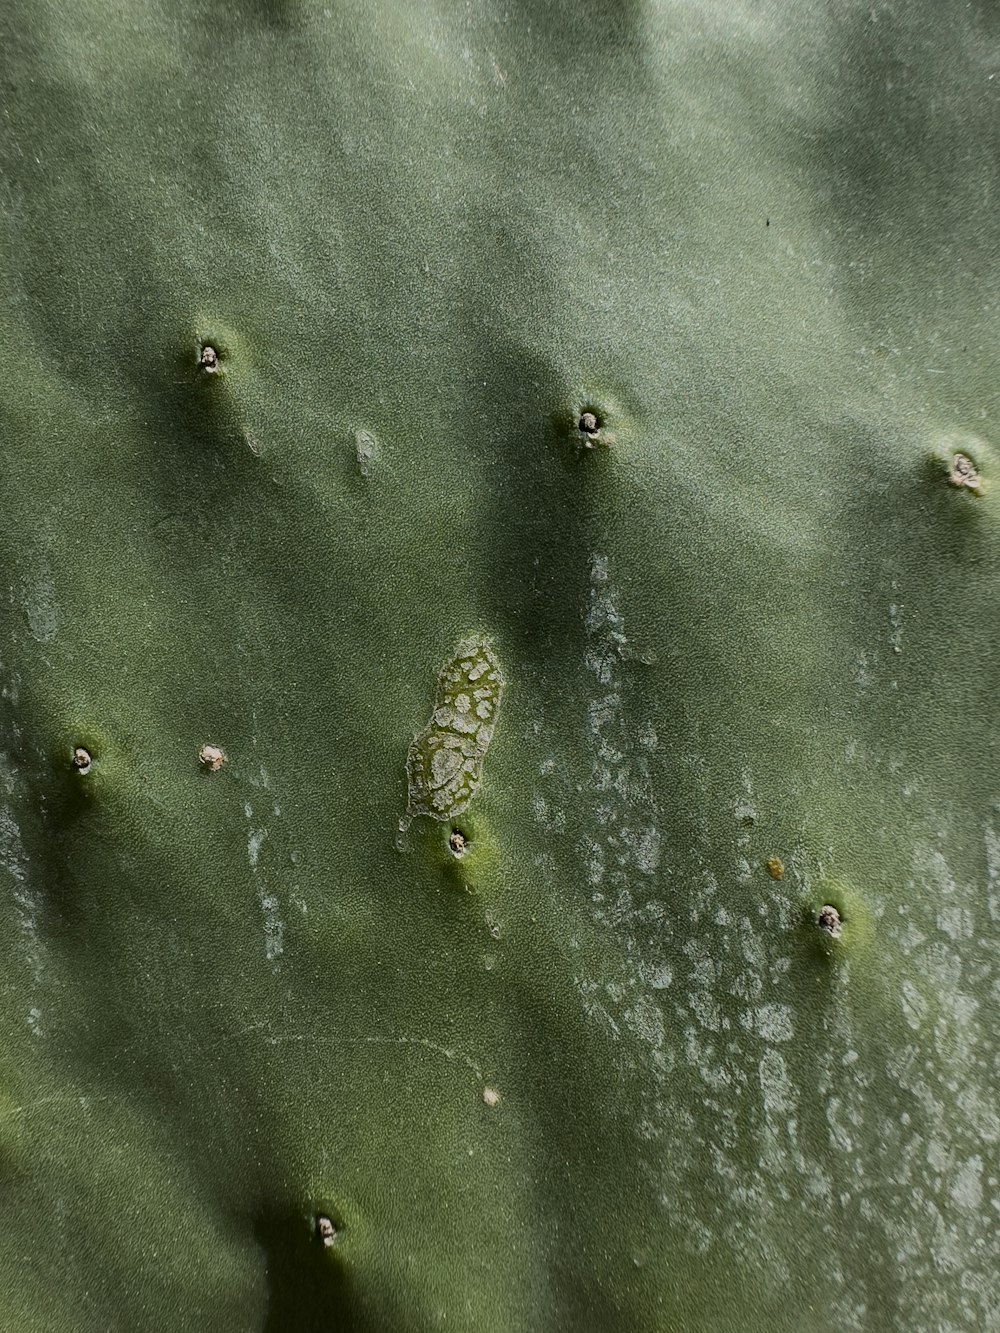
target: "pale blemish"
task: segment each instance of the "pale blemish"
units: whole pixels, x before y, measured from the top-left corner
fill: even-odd
[[[260,849],[267,836],[266,830],[262,829],[251,829],[248,839],[248,853],[250,864],[252,869],[256,870],[259,860]]]
[[[794,1109],[795,1101],[792,1085],[784,1058],[781,1053],[772,1048],[768,1048],[761,1057],[758,1071],[764,1107],[768,1115],[777,1116],[785,1116]]]
[[[902,996],[902,1007],[904,1016],[908,1025],[915,1031],[919,1030],[926,1019],[928,1011],[928,1002],[916,985],[910,979],[904,979],[901,986]]]
[[[633,1033],[652,1048],[659,1049],[663,1046],[665,1037],[664,1017],[658,1005],[647,995],[639,994],[634,1003],[623,1010],[623,1018]]]
[[[857,655],[855,662],[854,680],[856,685],[861,689],[868,689],[874,681],[874,674],[875,660],[873,655],[862,648]]]
[[[355,435],[355,454],[358,470],[363,477],[367,478],[371,476],[375,468],[379,453],[377,440],[373,433],[364,429],[358,429]]]
[[[739,797],[733,806],[734,816],[737,823],[744,826],[753,826],[757,821],[759,816],[756,807],[753,802],[745,797]]]
[[[650,723],[647,723],[640,727],[637,739],[641,747],[653,753],[657,749],[658,743],[658,735],[654,726]]]
[[[893,653],[898,654],[902,653],[903,637],[903,629],[902,620],[903,608],[900,603],[892,602],[888,607],[889,630],[889,643]]]
[[[53,578],[47,560],[40,558],[32,575],[21,579],[21,600],[33,636],[39,643],[49,644],[57,635],[60,617]]]
[[[837,1148],[846,1153],[852,1153],[854,1146],[854,1142],[848,1126],[845,1121],[850,1112],[846,1110],[842,1099],[838,1097],[831,1097],[828,1101],[826,1107],[826,1117],[833,1143]]]
[[[652,990],[665,990],[672,984],[673,974],[670,964],[665,961],[647,962],[640,963],[640,972],[643,980]]]
[[[589,596],[582,616],[587,638],[582,661],[594,684],[581,721],[590,754],[590,780],[579,786],[573,814],[585,811],[585,831],[576,848],[590,895],[592,921],[600,930],[614,934],[618,965],[598,983],[581,977],[576,982],[587,1015],[615,1041],[624,1033],[633,1037],[628,1050],[641,1049],[646,1066],[660,1079],[677,1064],[665,1013],[665,994],[673,981],[673,969],[653,943],[670,935],[669,915],[656,895],[664,856],[650,766],[659,743],[651,718],[633,714],[635,667],[609,556],[596,552],[590,559]],[[555,796],[548,786],[534,808],[552,819]],[[652,1124],[657,1113],[650,1105],[644,1118]]]
[[[279,899],[273,889],[268,883],[268,872],[261,859],[261,851],[268,837],[268,830],[263,827],[250,825],[247,841],[247,855],[263,921],[265,956],[268,962],[275,962],[283,953],[284,927]],[[250,802],[244,802],[244,812],[248,820],[253,820],[253,809]]]
[[[585,978],[574,977],[573,982],[582,998],[584,1013],[604,1028],[611,1037],[619,1039],[621,1031],[619,1025],[597,997],[598,983]]]
[[[23,844],[21,829],[10,808],[4,807],[0,809],[0,869],[5,871],[10,881],[10,892],[21,933],[24,949],[24,956],[35,987],[41,986],[44,975],[44,952],[39,927],[40,904],[32,887],[27,854]],[[0,756],[0,778],[8,795],[13,795],[18,783],[17,775],[6,756]],[[24,1020],[33,1035],[42,1036],[43,1016],[38,998],[29,1007]]]
[[[754,1032],[764,1040],[770,1042],[783,1042],[791,1040],[793,1033],[792,1013],[789,1006],[778,1003],[765,1003],[752,1010],[746,1010],[741,1013],[740,1020],[744,1027]]]
[[[951,1188],[951,1197],[958,1206],[969,1211],[974,1211],[980,1208],[983,1198],[982,1174],[983,1170],[983,1159],[977,1155],[966,1160],[956,1171]]]

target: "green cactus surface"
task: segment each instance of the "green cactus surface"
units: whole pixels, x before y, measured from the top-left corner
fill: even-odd
[[[8,0],[0,8],[0,931],[0,1333],[989,1333],[1000,1326],[1000,7],[983,0]]]

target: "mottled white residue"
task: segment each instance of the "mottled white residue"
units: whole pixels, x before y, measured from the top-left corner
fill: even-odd
[[[1000,923],[1000,835],[992,828],[987,828],[985,835],[985,843],[988,887],[987,902],[990,915],[994,922]]]
[[[24,846],[20,827],[14,815],[12,798],[17,794],[19,785],[15,768],[6,755],[0,754],[0,864],[0,874],[8,881],[8,891],[20,929],[23,948],[23,956],[36,989],[42,982],[44,974],[44,947],[39,931],[40,904],[32,883],[27,853]],[[42,1034],[43,1017],[38,998],[25,1013],[24,1021],[35,1036]]]
[[[951,1196],[955,1203],[963,1209],[976,1210],[981,1206],[983,1195],[982,1175],[983,1169],[983,1158],[976,1154],[957,1167],[953,1174],[951,1186]]]
[[[265,829],[251,829],[248,841],[248,852],[250,864],[252,869],[256,870],[259,860],[260,847],[267,835]]]
[[[584,661],[598,687],[587,708],[585,727],[592,753],[590,797],[593,814],[592,836],[584,852],[588,877],[593,885],[607,884],[619,891],[646,884],[647,890],[654,887],[661,856],[661,849],[649,763],[656,744],[656,732],[646,717],[631,721],[624,699],[624,682],[620,680],[627,641],[623,618],[618,607],[618,591],[611,581],[610,561],[605,555],[595,554],[591,561],[591,594],[584,618],[588,638]],[[608,913],[599,907],[594,915],[601,924],[609,924]]]
[[[673,978],[672,968],[668,963],[662,961],[658,962],[639,962],[640,972],[645,983],[653,990],[665,990],[670,986]]]
[[[755,823],[758,817],[756,809],[753,803],[745,797],[741,797],[736,802],[734,808],[734,816],[737,822],[742,825],[751,826]]]
[[[770,854],[769,785],[736,768],[727,792],[700,752],[696,733],[685,753],[662,757],[628,645],[613,563],[601,554],[591,560],[584,660],[591,690],[579,717],[590,768],[570,781],[562,755],[545,763],[535,781],[534,818],[547,828],[573,803],[564,827],[577,829],[575,883],[599,947],[580,929],[572,944],[578,1000],[630,1091],[636,1160],[653,1198],[660,1199],[679,1246],[753,1279],[764,1270],[773,1289],[809,1290],[801,1259],[808,1254],[822,1271],[823,1328],[843,1333],[875,1333],[887,1320],[910,1333],[957,1333],[1000,1326],[1000,1106],[997,1100],[996,1015],[1000,1000],[1000,798],[996,804],[997,829],[969,830],[975,812],[923,807],[932,785],[901,766],[891,782],[908,789],[907,841],[922,827],[934,832],[913,854],[912,873],[884,874],[882,843],[873,849],[866,881],[860,856],[851,867],[838,864],[847,835],[830,828],[830,844],[780,848],[787,875],[779,882],[761,873],[761,858]],[[871,941],[849,948],[833,967],[804,937],[803,901],[840,874],[855,884],[871,915]],[[661,760],[679,780],[688,808],[715,803],[703,846],[668,847],[651,766]],[[891,593],[890,645],[902,649],[903,598]],[[535,859],[540,879],[555,878],[561,846]],[[984,837],[986,873],[975,877],[968,839]],[[890,1308],[879,1268],[867,1256],[887,1251],[892,1276]],[[844,751],[858,765],[874,757],[863,737]],[[719,847],[719,810],[731,813],[732,841]],[[884,641],[861,665],[877,675],[887,654]],[[886,846],[900,846],[900,836],[886,830]]]
[[[913,1030],[918,1031],[926,1019],[928,1011],[927,1001],[916,984],[907,977],[903,980],[901,988],[902,1010],[907,1023]]]
[[[670,929],[661,895],[662,844],[650,768],[659,743],[654,723],[630,704],[636,661],[646,660],[630,650],[609,558],[597,552],[590,559],[589,595],[582,618],[586,635],[584,666],[594,685],[581,720],[591,759],[587,783],[578,785],[577,809],[586,809],[585,833],[577,845],[594,924],[614,937],[618,962],[615,971],[599,980],[580,975],[574,979],[586,1014],[614,1041],[626,1034],[638,1039],[649,1068],[660,1073],[672,1067],[676,1056],[669,1046],[663,997],[673,983],[673,971],[658,941],[668,942]],[[535,820],[553,834],[564,830],[568,820],[558,795],[559,762],[550,757],[539,764],[539,784],[532,799]]]
[[[773,1048],[768,1048],[762,1055],[758,1069],[764,1108],[768,1117],[784,1117],[795,1108],[796,1099],[783,1055]]]
[[[873,684],[875,672],[875,659],[873,654],[863,648],[858,653],[855,660],[855,671],[854,678],[855,682],[860,689],[867,689]]]
[[[645,1042],[654,1050],[662,1049],[665,1038],[665,1028],[663,1014],[657,1004],[647,995],[639,994],[633,1003],[626,1008],[623,1015],[632,1032]]]
[[[540,792],[536,792],[532,799],[532,811],[536,822],[551,833],[560,833],[564,831],[566,826],[565,811],[551,807],[548,801]]]
[[[889,633],[888,637],[890,646],[893,653],[898,654],[902,653],[903,633],[902,619],[903,613],[903,605],[897,600],[893,600],[888,606]],[[892,580],[892,591],[896,591],[898,587],[896,580]]]
[[[264,826],[254,824],[254,812],[252,804],[248,801],[244,803],[244,812],[250,824],[247,841],[247,855],[263,920],[265,957],[270,962],[277,960],[283,952],[284,928],[279,897],[269,882],[270,874],[265,858],[261,858],[261,851],[268,836],[268,831]],[[266,789],[270,784],[262,770],[262,784]],[[278,814],[279,807],[273,806],[273,813]]]
[[[573,983],[581,997],[584,1011],[588,1017],[595,1021],[614,1038],[619,1038],[621,1029],[618,1024],[612,1017],[601,998],[601,988],[599,982],[580,977],[574,976]]]
[[[740,1020],[744,1027],[755,1032],[767,1042],[785,1042],[791,1040],[793,1033],[792,1013],[788,1006],[775,1003],[766,1003],[752,1010],[747,1010],[740,1014]]]
[[[900,910],[885,921],[886,949],[904,962],[897,984],[902,1032],[887,1062],[900,1111],[885,1116],[874,1134],[902,1205],[881,1221],[896,1249],[899,1274],[914,1296],[899,1313],[900,1327],[925,1330],[996,1327],[1000,1301],[995,1277],[1000,1266],[1000,1229],[986,1217],[1000,1218],[1000,1173],[985,1166],[996,1161],[1000,1131],[995,1082],[996,1028],[990,1011],[1000,999],[1000,971],[990,918],[989,892],[996,890],[1000,845],[986,828],[987,886],[964,880],[951,870],[940,838],[933,845],[915,844],[910,881],[899,886]],[[859,1094],[854,1108],[858,1134],[838,1121],[847,1136],[857,1143],[863,1118],[873,1105]],[[937,821],[946,828],[950,819],[938,808]],[[862,1195],[860,1181],[851,1195]],[[984,1005],[992,985],[993,1001]]]
[[[639,1041],[648,1068],[661,1077],[674,1068],[678,1056],[667,1028],[665,997],[674,981],[674,972],[665,955],[672,932],[665,903],[661,867],[664,854],[650,766],[660,744],[653,720],[641,712],[641,694],[635,688],[635,661],[646,662],[650,655],[635,654],[630,647],[609,557],[596,552],[590,560],[590,593],[583,617],[586,636],[584,664],[594,686],[582,721],[591,757],[590,775],[583,792],[589,813],[586,837],[578,844],[584,876],[592,890],[591,915],[598,929],[613,933],[619,963],[615,974],[598,983],[578,982],[588,1013],[614,1037],[625,1032]],[[650,1105],[640,1120],[640,1135],[656,1125],[658,1110]]]

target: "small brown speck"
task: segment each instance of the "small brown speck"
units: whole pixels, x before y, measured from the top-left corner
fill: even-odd
[[[494,1088],[490,1086],[486,1086],[483,1090],[482,1097],[485,1104],[490,1108],[494,1108],[500,1103],[501,1097],[500,1093]]]
[[[817,919],[818,926],[832,938],[839,938],[842,933],[842,920],[839,912],[834,906],[827,904],[820,909]]]
[[[766,870],[770,877],[775,880],[780,880],[784,877],[785,869],[784,865],[780,858],[776,857],[770,857],[766,863]]]
[[[215,772],[219,770],[226,760],[226,756],[222,749],[215,745],[204,744],[199,751],[199,761],[209,772]]]
[[[89,772],[92,766],[92,758],[88,750],[83,747],[75,747],[73,754],[72,762],[74,766],[81,774],[85,774]]]
[[[333,1222],[328,1216],[321,1215],[316,1218],[316,1233],[318,1237],[326,1247],[330,1247],[335,1244],[337,1237],[337,1229]]]

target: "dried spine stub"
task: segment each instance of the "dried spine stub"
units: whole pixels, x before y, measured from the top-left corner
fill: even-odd
[[[74,748],[72,760],[73,765],[80,773],[85,775],[91,770],[92,764],[92,757],[88,750],[81,746]]]
[[[968,489],[977,495],[981,493],[981,480],[980,475],[973,461],[964,453],[956,452],[952,458],[948,480],[952,486]]]
[[[335,1225],[331,1219],[325,1215],[319,1215],[316,1219],[316,1235],[325,1247],[330,1247],[335,1244],[337,1237],[337,1230]]]
[[[217,746],[210,744],[204,744],[199,751],[199,761],[205,769],[211,772],[217,772],[226,760],[225,753]]]
[[[209,344],[205,344],[201,347],[199,355],[198,363],[203,372],[208,373],[216,373],[219,368],[219,355],[215,348]]]
[[[602,434],[602,419],[593,411],[588,409],[581,413],[577,422],[577,426],[584,448],[590,449],[609,442],[609,438]]]
[[[842,919],[836,907],[828,904],[821,907],[817,917],[817,926],[833,939],[840,938],[842,932]]]

